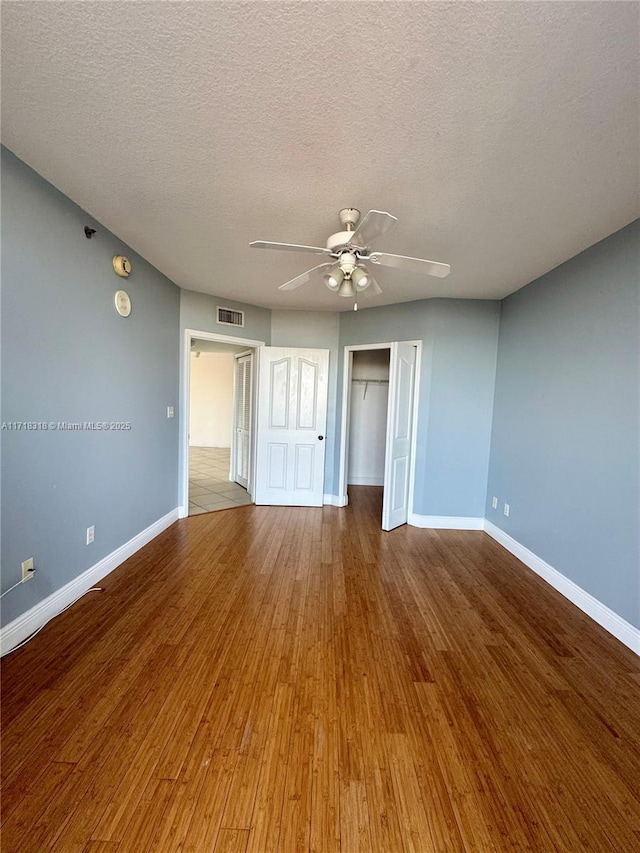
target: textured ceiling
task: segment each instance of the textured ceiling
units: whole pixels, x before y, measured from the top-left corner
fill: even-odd
[[[284,294],[276,286],[320,262],[315,256],[248,249],[255,239],[322,245],[339,226],[337,210],[349,206],[387,210],[399,218],[398,226],[375,243],[376,249],[451,263],[452,275],[440,280],[375,268],[383,293],[365,304],[377,305],[436,296],[501,298],[638,217],[639,133],[639,3],[615,3],[309,2],[2,2],[2,139],[11,150],[181,286],[268,307],[337,310],[352,307],[318,283]]]

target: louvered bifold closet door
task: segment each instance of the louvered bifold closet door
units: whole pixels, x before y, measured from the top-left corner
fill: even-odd
[[[235,419],[236,436],[235,447],[236,456],[235,463],[235,477],[237,482],[246,488],[248,486],[249,468],[250,441],[251,401],[251,380],[252,354],[236,357],[236,395],[235,400],[236,404]]]

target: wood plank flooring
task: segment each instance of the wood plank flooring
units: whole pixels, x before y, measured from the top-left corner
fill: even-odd
[[[2,722],[2,853],[135,853],[177,851],[196,853],[418,853],[470,851],[583,851],[625,853],[640,850],[640,661],[482,532],[433,531],[404,527],[386,534],[380,530],[380,489],[352,488],[349,508],[297,509],[248,506],[181,520],[104,580],[105,592],[91,592],[3,663]]]

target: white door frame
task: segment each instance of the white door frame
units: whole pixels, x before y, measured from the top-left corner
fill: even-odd
[[[389,349],[391,355],[392,344],[401,342],[386,342],[344,346],[341,427],[340,462],[338,489],[338,500],[340,506],[346,506],[348,502],[347,480],[348,476],[348,454],[350,419],[351,376],[352,372],[353,352],[380,349]],[[416,346],[416,368],[413,401],[411,455],[408,504],[410,517],[413,512],[413,507],[415,480],[416,447],[422,352],[422,340],[409,340],[402,342]],[[396,388],[392,388],[393,374],[390,370],[389,398]]]
[[[179,500],[178,517],[183,518],[188,517],[189,451],[189,425],[190,379],[191,365],[190,361],[191,343],[193,339],[212,341],[254,349],[264,346],[266,342],[185,328],[182,343],[181,373],[182,377],[179,412],[179,454],[178,477]],[[255,434],[255,399],[252,399],[252,447],[251,460],[255,458],[254,450]],[[255,382],[251,393],[255,394]]]

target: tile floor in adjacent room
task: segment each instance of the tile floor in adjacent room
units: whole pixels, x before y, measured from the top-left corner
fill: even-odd
[[[230,460],[230,448],[189,447],[189,516],[222,509],[231,508],[252,503],[251,498],[243,487],[229,480]]]

